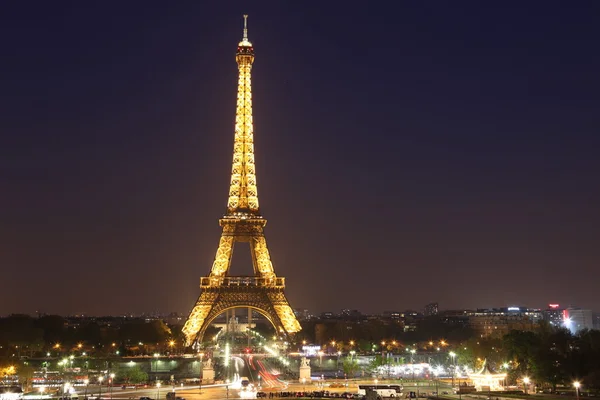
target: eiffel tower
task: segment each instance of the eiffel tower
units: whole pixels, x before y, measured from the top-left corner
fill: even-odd
[[[244,15],[244,24],[243,37],[237,48],[236,59],[239,71],[232,170],[226,214],[219,221],[222,233],[209,277],[200,277],[201,293],[183,328],[187,346],[200,342],[206,329],[217,316],[233,308],[245,308],[254,309],[266,317],[280,334],[289,334],[298,332],[301,328],[284,294],[285,279],[275,274],[263,231],[267,221],[260,215],[257,191],[253,137],[253,127],[251,85],[251,70],[254,59],[254,49],[247,36],[247,15]],[[254,273],[254,276],[230,276],[229,271],[235,242],[249,242]]]

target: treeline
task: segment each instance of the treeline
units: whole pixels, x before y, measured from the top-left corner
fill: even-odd
[[[583,330],[575,334],[564,328],[557,329],[542,323],[536,331],[512,331],[500,339],[490,339],[472,338],[456,349],[458,365],[467,365],[477,368],[481,366],[484,359],[493,371],[508,373],[508,382],[517,383],[522,382],[524,377],[528,377],[538,388],[554,391],[560,386],[573,389],[574,382],[580,382],[584,390],[596,392],[600,391],[600,331],[594,330]]]
[[[371,349],[372,343],[378,343],[383,339],[392,338],[403,343],[410,344],[429,341],[433,339],[444,339],[449,342],[456,343],[465,341],[474,336],[474,331],[468,326],[446,323],[438,316],[430,316],[415,321],[415,329],[405,331],[405,323],[392,320],[388,321],[374,320],[366,322],[362,321],[321,320],[317,321],[307,321],[302,323],[303,330],[298,333],[298,339],[317,344],[326,344],[333,340],[344,342],[355,341],[358,345],[357,350],[367,351]]]
[[[9,357],[35,357],[50,352],[75,350],[86,351],[91,355],[95,353],[107,353],[119,351],[122,356],[132,351],[153,350],[157,346],[166,346],[168,341],[179,339],[178,333],[180,329],[172,329],[159,320],[146,321],[142,319],[126,319],[100,323],[92,320],[83,320],[76,324],[69,324],[67,319],[59,316],[44,316],[37,318],[26,315],[13,315],[0,319],[0,341],[1,351],[0,356]]]

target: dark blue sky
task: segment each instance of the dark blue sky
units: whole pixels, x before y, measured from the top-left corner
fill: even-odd
[[[198,278],[209,273],[220,233],[217,220],[225,210],[231,159],[237,75],[234,53],[241,36],[242,14],[249,13],[249,36],[255,47],[253,86],[259,196],[263,214],[269,221],[266,232],[276,272],[286,278],[291,306],[316,311],[357,308],[365,312],[422,307],[426,303],[439,300],[441,308],[525,305],[539,308],[550,302],[600,309],[597,287],[600,276],[600,187],[599,2],[359,2],[196,2],[29,2],[3,3],[0,12],[0,191],[0,264],[3,268],[0,313],[29,312],[102,314],[159,310],[189,312],[199,293]],[[232,274],[248,273],[249,256],[237,248]]]

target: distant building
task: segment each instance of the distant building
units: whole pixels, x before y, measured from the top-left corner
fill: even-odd
[[[565,326],[574,334],[583,329],[593,329],[594,326],[593,323],[592,311],[588,309],[572,308],[568,308],[564,310],[564,322]]]
[[[330,312],[323,312],[320,314],[320,318],[323,319],[334,319],[336,317],[334,313]]]
[[[439,307],[437,302],[433,303],[430,303],[425,306],[424,311],[424,315],[426,316],[430,316],[437,315],[439,312]]]
[[[341,317],[346,320],[351,319],[360,319],[362,318],[362,314],[360,311],[356,310],[347,309],[343,309],[341,313]]]
[[[294,313],[297,319],[301,321],[306,321],[310,319],[311,319],[312,315],[310,314],[308,309],[294,309]]]
[[[450,326],[454,326],[463,328],[469,326],[469,314],[474,311],[468,310],[444,310],[439,315],[441,322]]]
[[[559,304],[549,304],[547,309],[542,312],[542,316],[544,321],[548,322],[551,326],[556,327],[560,327],[564,326],[564,308],[561,308]]]
[[[540,310],[530,309],[523,307],[508,307],[504,308],[480,309],[469,313],[469,325],[474,330],[482,337],[501,337],[513,330],[517,330],[530,331],[534,329],[542,318],[542,314]]]
[[[400,320],[404,318],[404,313],[396,311],[384,311],[382,315],[382,316],[383,319],[387,319]]]
[[[600,330],[600,313],[593,313],[593,321],[594,329],[599,330]]]

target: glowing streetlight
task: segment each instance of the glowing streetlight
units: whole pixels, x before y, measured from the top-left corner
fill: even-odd
[[[40,398],[44,397],[43,396],[43,394],[46,388],[44,386],[40,386],[42,387],[39,387]]]
[[[110,385],[110,399],[112,400],[112,391],[114,380],[115,375],[116,374],[112,373],[108,376],[110,376],[110,381],[109,379]]]
[[[450,350],[449,355],[451,357],[453,365],[452,371],[452,387],[454,387],[455,386],[454,381],[454,376],[456,371],[456,365],[455,361],[456,353]]]
[[[577,400],[579,400],[579,389],[581,385],[579,381],[575,381],[573,384],[574,388],[575,386],[576,392],[576,396]]]
[[[302,380],[303,388],[303,392],[307,391],[305,389],[306,378],[303,377]]]
[[[528,391],[528,387],[530,383],[530,378],[528,377],[524,377],[523,380],[525,392],[526,395]]]
[[[98,376],[99,386],[99,394],[98,398],[101,399],[102,382],[104,379],[103,375],[102,377],[101,375],[99,378]]]
[[[160,398],[160,391],[161,383],[159,382],[156,383],[157,391],[157,400],[161,399]]]

